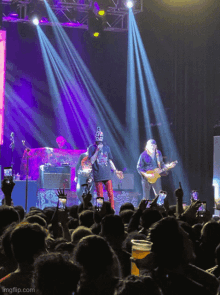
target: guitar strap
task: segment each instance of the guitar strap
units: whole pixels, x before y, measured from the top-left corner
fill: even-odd
[[[159,157],[159,153],[157,149],[156,151],[156,157],[158,166],[161,170],[161,163]]]

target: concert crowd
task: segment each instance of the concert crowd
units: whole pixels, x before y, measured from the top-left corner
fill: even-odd
[[[119,215],[115,214],[110,202],[104,202],[101,208],[92,205],[90,193],[84,194],[81,205],[76,205],[62,210],[57,207],[47,207],[42,210],[36,207],[31,207],[29,212],[25,212],[24,207],[12,205],[11,195],[14,185],[13,181],[7,185],[3,179],[2,184],[2,190],[5,196],[5,205],[0,206],[0,294],[4,294],[75,295],[134,295],[186,295],[190,294],[219,295],[220,263],[220,224],[218,220],[214,220],[208,210],[201,215],[197,210],[201,204],[199,200],[192,203],[183,210],[182,201],[184,192],[181,187],[175,189],[176,205],[169,206],[167,199],[162,207],[157,204],[157,195],[150,205],[143,198],[137,209],[130,203],[125,203],[121,206]],[[150,253],[143,259],[132,258],[132,240],[148,240],[151,245]],[[132,274],[132,263],[139,268],[139,276]],[[62,190],[57,193],[62,195]]]

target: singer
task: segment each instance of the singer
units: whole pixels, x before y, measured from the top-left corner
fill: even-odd
[[[114,197],[111,176],[111,170],[113,170],[116,174],[117,176],[117,173],[121,173],[123,172],[117,170],[112,160],[113,159],[111,151],[109,146],[108,145],[103,143],[103,133],[100,128],[101,127],[97,127],[97,131],[95,137],[95,144],[90,146],[89,149],[89,158],[91,162],[92,166],[93,176],[98,197],[103,197],[103,184],[105,185],[108,195],[111,206],[114,210]]]
[[[159,178],[153,183],[151,183],[155,176],[154,174],[154,170],[160,168],[158,169],[163,169],[165,165],[163,161],[162,152],[157,149],[157,145],[155,140],[153,139],[149,139],[151,140],[148,140],[146,145],[145,150],[140,156],[137,164],[137,168],[138,172],[141,176],[142,187],[143,191],[143,199],[150,200],[151,200],[156,196],[152,197],[150,196],[151,188],[153,188],[155,194],[158,194],[161,189],[161,179]],[[161,174],[164,176],[168,174],[166,171],[165,173]],[[151,171],[151,173],[148,172]]]

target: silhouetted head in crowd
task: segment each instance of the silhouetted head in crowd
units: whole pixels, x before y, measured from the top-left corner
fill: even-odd
[[[216,248],[215,251],[216,263],[219,267],[220,265],[220,243]]]
[[[83,237],[91,235],[92,233],[91,229],[88,228],[83,226],[80,226],[74,230],[71,235],[71,241],[75,246]]]
[[[121,287],[117,293],[117,295],[132,295],[136,294],[141,295],[148,295],[146,294],[155,295],[161,295],[160,289],[159,289],[158,285],[154,282],[152,278],[148,276],[144,277],[140,276],[139,277],[134,275],[129,275],[124,279],[122,287]]]
[[[129,223],[131,218],[134,213],[134,211],[132,210],[124,210],[119,213],[119,214],[122,219],[122,220],[124,224],[128,224]]]
[[[105,237],[113,237],[117,239],[122,239],[123,241],[125,237],[124,226],[124,225],[120,216],[116,215],[108,215],[104,217],[101,222],[101,235]]]
[[[123,249],[127,251],[127,252],[131,254],[132,252],[132,244],[131,240],[144,240],[146,239],[146,235],[145,234],[141,234],[136,232],[133,232],[129,233],[123,243]]]
[[[99,235],[101,231],[101,223],[94,223],[90,228],[93,234]]]
[[[45,214],[47,223],[48,224],[50,223],[54,214],[55,210],[56,207],[52,208],[51,207],[47,207],[43,209],[43,213]]]
[[[19,206],[14,206],[14,209],[18,212],[20,219],[21,222],[24,218],[25,212],[23,207],[18,205]]]
[[[72,243],[68,242],[66,242],[58,244],[55,248],[55,252],[67,253],[72,254],[74,249],[74,245]]]
[[[102,222],[101,221],[104,216],[101,215],[99,211],[95,210],[94,209],[93,216],[94,223],[98,224]]]
[[[113,214],[115,213],[114,209],[111,207],[111,203],[108,201],[104,201],[105,203],[106,215]]]
[[[52,237],[47,237],[46,241],[46,245],[47,249],[51,252],[54,252],[56,247],[59,245],[67,242],[67,240],[62,237],[56,239],[50,238]]]
[[[47,223],[45,219],[37,215],[33,215],[31,216],[27,216],[29,217],[25,218],[25,222],[26,221],[30,223],[36,223],[40,225],[45,228],[47,228]]]
[[[74,205],[70,207],[69,210],[69,215],[74,218],[77,219],[78,219],[78,205]]]
[[[145,209],[142,214],[140,219],[140,223],[142,227],[146,228],[144,229],[149,229],[152,224],[160,220],[161,218],[162,220],[162,216],[161,214],[158,210],[150,209]]]
[[[192,230],[194,235],[194,239],[198,241],[200,241],[201,237],[201,232],[203,225],[200,223],[196,223],[198,224],[194,224],[192,227]]]
[[[172,269],[183,263],[187,263],[187,258],[192,254],[184,251],[184,250],[191,251],[192,249],[192,244],[188,238],[187,240],[187,234],[180,227],[177,220],[173,217],[168,217],[162,219],[156,223],[152,225],[150,229],[147,237],[152,243],[152,251],[155,255],[157,263],[159,266]]]
[[[75,229],[79,226],[79,222],[78,219],[72,218],[70,218],[67,224],[68,228],[71,229]]]
[[[214,221],[210,221],[206,223],[205,223],[201,231],[201,237],[202,243],[209,244],[209,245],[213,245],[214,249],[220,242],[220,225],[218,222]]]
[[[168,212],[168,216],[175,216],[176,210],[176,205],[170,205],[169,208]]]
[[[119,268],[118,270],[119,265],[115,265],[116,261],[115,260],[115,254],[114,252],[105,239],[99,236],[94,235],[90,235],[81,239],[76,246],[74,250],[74,258],[81,268],[84,274],[90,277],[96,277],[100,275],[107,273],[112,276],[119,276]]]
[[[57,232],[58,237],[63,237],[63,228],[61,224],[62,223],[58,223],[57,225],[58,233]],[[52,224],[49,224],[48,227],[49,232],[52,237],[53,237],[53,231]]]
[[[46,221],[47,218],[45,214],[44,213],[37,210],[33,210],[29,212],[28,212],[25,217],[28,218],[26,217],[32,216],[36,216],[36,215],[41,217],[45,219]]]
[[[0,238],[1,249],[1,253],[5,255],[4,260],[1,260],[0,275],[1,278],[14,271],[17,269],[17,262],[15,258],[14,257],[11,246],[11,233],[17,225],[18,224],[14,222],[7,227]]]
[[[79,215],[79,225],[84,226],[90,228],[93,224],[94,223],[93,216],[93,211],[91,210],[86,210],[82,212]]]
[[[132,295],[136,294],[141,295],[145,295],[149,293],[151,294],[143,282],[139,277],[134,275],[130,275],[123,280],[123,285],[117,293],[117,295]]]
[[[32,224],[25,222],[18,224],[12,232],[11,235],[11,240],[12,250],[15,258],[19,264],[21,263],[25,263],[32,264],[34,260],[35,257],[45,251],[46,247],[45,248],[45,243],[46,233],[44,229],[40,225],[36,224]]]
[[[17,211],[12,207],[4,205],[5,206],[0,206],[0,235],[1,235],[5,228],[9,225],[14,222],[19,222],[19,215]]]
[[[18,223],[14,222],[8,226],[4,231],[1,237],[1,243],[2,249],[5,255],[8,259],[12,259],[14,258],[13,253],[11,247],[11,234],[13,230],[14,230]]]
[[[78,282],[80,277],[80,272],[77,266],[73,264],[70,260],[70,256],[65,254],[57,253],[49,253],[40,256],[35,260],[34,267],[33,284],[35,291],[37,295],[45,295],[43,294],[52,295],[59,295],[61,294],[66,295],[70,295],[76,291]]]
[[[127,202],[127,203],[122,204],[120,208],[119,212],[122,212],[124,210],[130,210],[134,211],[134,205],[131,203]]]
[[[28,213],[35,211],[33,212],[43,213],[43,210],[39,208],[32,206],[31,208],[30,206],[29,212]]]

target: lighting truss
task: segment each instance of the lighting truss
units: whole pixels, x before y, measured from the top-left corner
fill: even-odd
[[[59,21],[60,24],[64,27],[80,28],[84,29],[88,29],[88,23],[89,13],[93,6],[93,0],[48,0],[47,2]],[[33,2],[37,0],[2,0],[3,12],[3,22],[30,22],[29,17],[29,9]],[[110,0],[111,4],[106,11],[106,25],[104,29],[106,31],[111,31],[122,32],[128,30],[128,18],[129,10],[122,1],[120,6],[112,0]],[[143,0],[136,0],[133,9],[132,8],[134,14],[137,14],[143,11]],[[45,17],[40,21],[40,25],[52,25],[50,26],[57,25],[49,21],[46,15],[46,8],[44,8]],[[37,5],[38,3],[42,11],[42,9],[44,0],[38,0]],[[14,7],[16,7],[16,12],[15,14]]]

